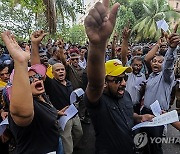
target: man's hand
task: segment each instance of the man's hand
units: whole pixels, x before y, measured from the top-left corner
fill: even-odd
[[[123,39],[128,40],[130,36],[131,30],[130,28],[129,30],[129,26],[127,27],[126,27],[123,29],[122,36]]]
[[[65,107],[59,111],[58,110],[58,115],[61,116],[66,116],[65,112],[66,110],[69,106],[67,106]]]
[[[179,46],[180,42],[180,38],[179,34],[176,33],[179,25],[177,23],[174,28],[174,30],[172,34],[168,36],[168,40],[167,38],[170,47],[172,48],[176,48],[178,44]]]
[[[177,46],[180,42],[180,38],[179,34],[175,33],[174,33],[170,35],[169,38],[169,46],[172,48],[176,48]]]
[[[141,115],[142,119],[141,117],[141,122],[149,121],[153,121],[152,120],[154,117],[154,115],[149,114],[148,114]]]
[[[24,62],[28,62],[28,61],[30,58],[30,50],[28,46],[26,46],[25,51],[23,51],[16,41],[14,36],[13,33],[12,35],[10,31],[6,31],[1,34],[2,39],[4,42],[10,54],[15,62],[19,62],[20,63]]]
[[[85,20],[84,24],[85,24],[86,33],[91,43],[95,45],[106,43],[107,40],[110,36],[114,28],[116,21],[116,17],[119,6],[120,6],[119,3],[114,4],[111,11],[109,13],[109,0],[103,0],[103,2],[97,2],[94,7],[89,13]]]
[[[2,119],[5,120],[5,119],[8,115],[8,112],[2,111],[1,114]]]
[[[39,45],[43,39],[43,38],[48,34],[43,31],[43,30],[39,30],[34,32],[31,34],[31,42],[35,44]]]
[[[57,42],[57,46],[58,44],[59,49],[64,49],[64,41],[62,39],[58,39]]]

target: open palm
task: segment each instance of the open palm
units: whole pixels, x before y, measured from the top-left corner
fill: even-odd
[[[14,35],[12,35],[10,31],[6,31],[1,34],[2,39],[4,42],[10,54],[14,60],[14,61],[21,62],[19,63],[23,62],[27,62],[30,58],[30,52],[28,47],[27,46],[25,51],[23,51],[16,41]]]

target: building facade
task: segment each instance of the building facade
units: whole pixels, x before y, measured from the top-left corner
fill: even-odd
[[[180,12],[180,0],[169,0],[169,4],[175,11]]]
[[[176,12],[180,13],[180,0],[169,0],[169,4]],[[170,23],[172,29],[178,22],[179,24],[180,20],[176,20],[172,19]]]

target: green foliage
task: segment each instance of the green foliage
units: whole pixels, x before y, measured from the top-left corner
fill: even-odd
[[[25,39],[30,36],[30,35],[32,31],[32,27],[35,20],[35,18],[34,13],[30,10],[24,9],[26,8],[18,7],[10,7],[8,3],[6,2],[4,2],[0,4],[0,15],[1,13],[0,20],[0,24],[1,30],[6,30],[6,29],[10,30],[14,32],[16,36],[18,36],[24,39]]]
[[[145,3],[143,3],[143,7],[145,12],[142,17],[143,18],[140,18],[136,25],[133,27],[133,31],[135,35],[136,33],[136,41],[149,40],[156,40],[160,37],[161,33],[160,30],[158,30],[156,23],[158,21],[164,19],[168,22],[171,20],[169,19],[175,18],[175,19],[179,18],[179,14],[177,12],[173,11],[166,0],[150,0]]]
[[[83,44],[85,43],[86,39],[87,38],[85,33],[85,29],[83,25],[73,25],[70,29],[68,25],[67,25],[65,26],[64,26],[60,34],[60,36],[66,41],[64,42],[71,41],[73,43],[77,43],[82,45]]]
[[[71,27],[70,30],[70,34],[69,38],[72,43],[76,43],[81,44],[85,43],[86,38],[85,29],[83,25],[73,25],[72,29]]]
[[[115,2],[119,2],[120,4],[125,6],[129,6],[131,0],[111,0],[110,3],[111,1],[111,5],[115,3]]]
[[[65,21],[70,20],[75,21],[76,19],[76,14],[79,13],[84,13],[83,10],[84,9],[83,7],[82,0],[2,0],[2,2],[6,2],[8,3],[10,7],[14,8],[17,6],[23,8],[25,8],[30,11],[36,14],[36,24],[35,22],[36,27],[44,27],[46,30],[48,26],[49,27],[49,31],[54,34],[56,31],[57,23],[61,22],[61,23],[65,24]],[[43,12],[46,15],[44,16],[43,16]],[[44,17],[42,19],[38,17]],[[57,19],[58,16],[58,21]],[[46,23],[45,21],[46,18]]]
[[[2,0],[2,2],[8,2],[10,6],[11,7],[15,7],[19,4],[23,7],[25,7],[35,13],[40,13],[40,12],[42,13],[43,12],[45,8],[43,4],[43,1],[41,0]]]
[[[124,6],[122,5],[118,13],[118,16],[116,24],[116,28],[115,28],[118,34],[122,34],[121,33],[125,26],[129,26],[127,25],[129,24],[131,28],[134,24],[136,20],[133,11],[132,13],[132,9]]]
[[[133,12],[136,19],[137,20],[138,20],[143,17],[143,16],[145,12],[144,8],[143,7],[143,0],[133,0],[131,4],[130,5],[132,9],[132,13]]]
[[[72,21],[75,21],[76,19],[76,13],[84,13],[83,8],[84,10],[82,3],[82,1],[80,0],[73,0],[75,1],[70,0],[72,1],[66,0],[57,1],[59,0],[56,1],[57,12],[61,19],[63,24],[65,23],[65,19],[68,19],[68,21],[71,17]]]

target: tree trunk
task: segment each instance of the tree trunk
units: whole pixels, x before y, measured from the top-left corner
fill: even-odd
[[[56,8],[55,6],[56,0],[43,0],[43,2],[46,8],[45,13],[47,21],[47,22],[49,29],[50,34],[54,34],[56,32],[57,26],[57,21],[56,12]]]

